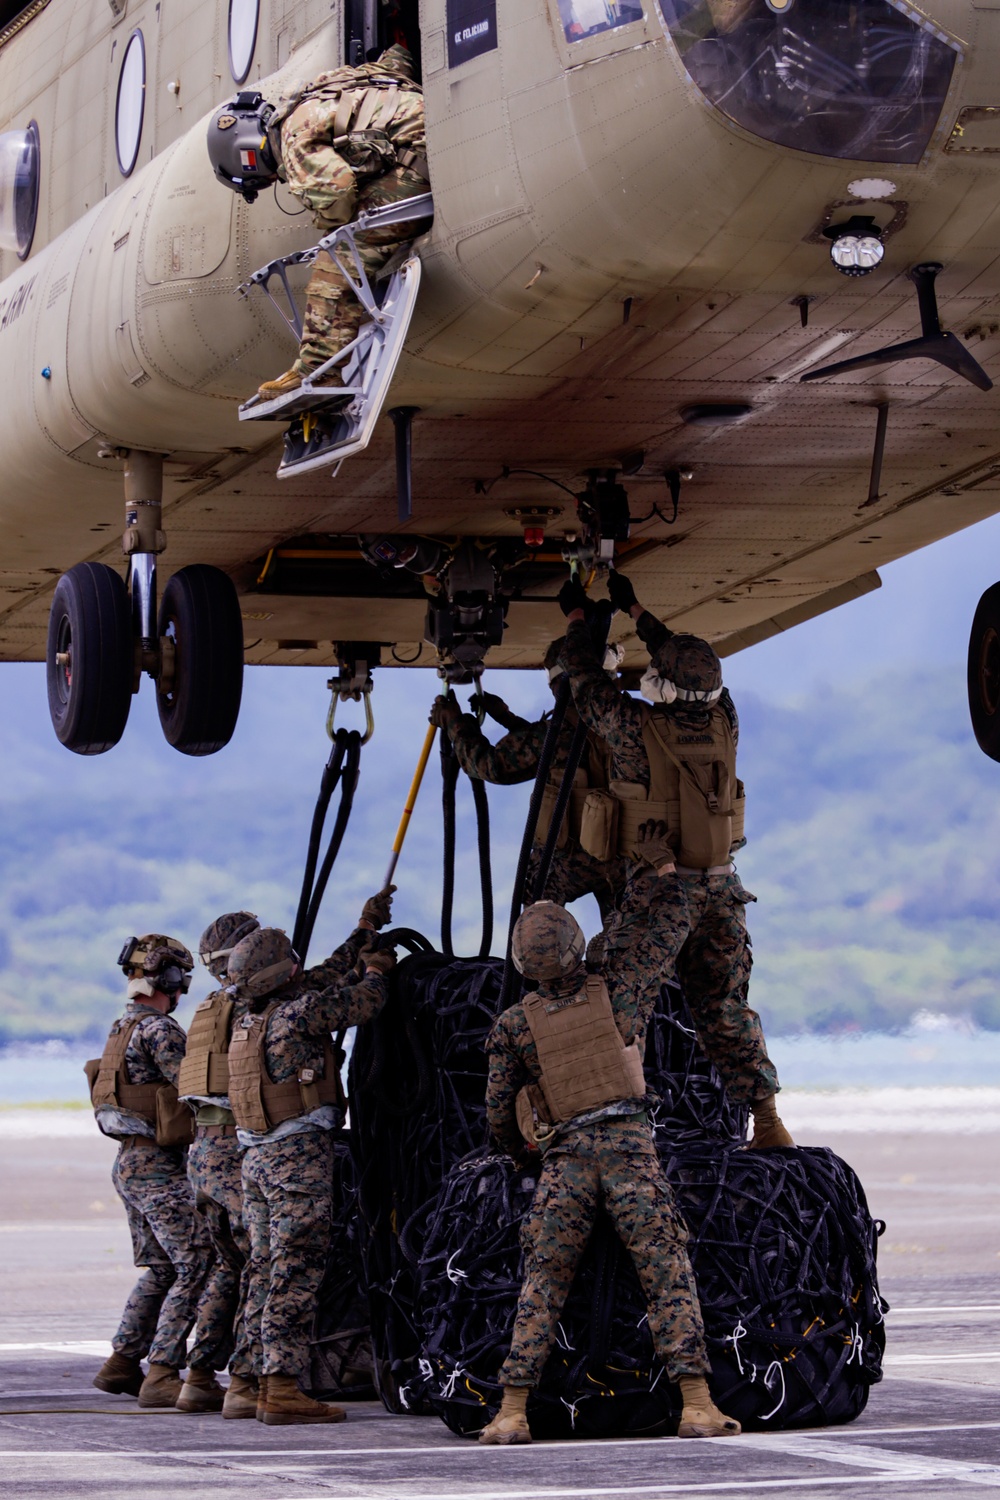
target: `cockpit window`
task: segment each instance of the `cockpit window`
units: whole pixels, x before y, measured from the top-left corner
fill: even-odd
[[[603,32],[616,29],[643,19],[643,9],[639,0],[558,0],[558,8],[566,39],[570,43],[583,40]]]
[[[958,45],[903,0],[786,0],[779,15],[765,0],[660,0],[669,32],[693,81],[712,104],[747,131],[776,144],[829,157],[892,163],[918,163],[925,151],[939,119],[959,53]]]
[[[37,214],[39,191],[39,135],[36,123],[32,121],[26,130],[0,133],[0,249],[15,252],[21,260],[27,258],[32,244]]]

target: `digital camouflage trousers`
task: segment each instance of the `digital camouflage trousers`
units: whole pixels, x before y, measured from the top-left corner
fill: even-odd
[[[195,1208],[194,1196],[187,1179],[183,1149],[159,1147],[153,1140],[136,1143],[122,1142],[112,1172],[112,1182],[125,1208],[131,1236],[135,1266],[146,1268],[127,1300],[119,1327],[112,1341],[115,1351],[133,1358],[149,1357],[150,1362],[177,1368],[210,1366],[207,1349],[196,1340],[188,1356],[185,1340],[195,1321],[200,1296],[211,1266],[213,1252],[206,1227]]]
[[[200,1135],[189,1148],[187,1170],[197,1208],[207,1227],[216,1256],[199,1301],[195,1326],[195,1341],[205,1352],[204,1363],[217,1371],[228,1366],[233,1374],[250,1375],[252,1370],[244,1332],[243,1315],[249,1271],[250,1243],[243,1223],[241,1174],[242,1154],[234,1135]]]
[[[294,370],[304,374],[317,368],[354,339],[367,316],[361,303],[348,286],[345,277],[330,255],[323,251],[317,259],[307,287],[302,339]],[[397,168],[362,185],[357,193],[357,212],[362,212],[426,192],[429,185],[410,168]],[[357,236],[358,252],[369,281],[387,263],[400,244],[424,231],[430,225],[427,220],[373,230]],[[349,269],[353,269],[351,256],[345,253],[344,260]]]
[[[547,1151],[532,1204],[521,1231],[524,1270],[510,1352],[501,1370],[501,1385],[536,1387],[554,1343],[560,1316],[600,1207],[606,1211],[635,1265],[647,1302],[649,1324],[656,1354],[670,1379],[709,1373],[701,1311],[686,1246],[688,1236],[645,1124],[607,1121],[571,1132]]]
[[[703,1051],[715,1066],[733,1103],[750,1105],[778,1092],[777,1072],[768,1055],[759,1015],[749,1006],[747,997],[753,954],[746,924],[745,906],[752,898],[734,875],[666,875],[654,887],[656,901],[669,903],[670,913],[666,921],[658,914],[657,925],[660,936],[661,980],[676,977],[683,990]],[[649,881],[639,878],[642,867],[634,867],[622,901],[622,917],[629,918],[633,884],[643,900],[649,900]]]
[[[328,1131],[310,1128],[265,1145],[250,1147],[244,1154],[242,1178],[245,1222],[250,1241],[251,1256],[244,1322],[253,1374],[299,1374],[307,1367],[318,1292],[326,1267],[332,1227],[332,1138]]]

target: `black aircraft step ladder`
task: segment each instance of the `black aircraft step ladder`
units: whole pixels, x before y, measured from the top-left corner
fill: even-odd
[[[298,341],[302,337],[302,322],[288,278],[288,267],[312,264],[323,250],[329,253],[368,316],[355,339],[304,378],[300,387],[270,400],[254,395],[238,408],[241,421],[291,421],[285,435],[283,457],[276,474],[280,479],[331,466],[336,471],[344,459],[367,448],[383,408],[405,343],[420,287],[421,261],[411,242],[403,243],[377,277],[370,283],[357,249],[356,234],[379,227],[430,218],[433,214],[433,195],[427,193],[363,213],[349,225],[339,227],[313,247],[276,259],[253,273],[239,290],[245,295],[256,285],[264,291]],[[281,281],[288,310],[272,292],[270,284],[275,276]]]

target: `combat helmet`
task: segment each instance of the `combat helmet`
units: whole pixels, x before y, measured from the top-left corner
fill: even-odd
[[[164,934],[155,933],[127,939],[116,961],[128,979],[144,979],[166,994],[181,992],[186,993],[190,986],[194,963],[192,955],[183,943]]]
[[[585,951],[585,936],[573,916],[563,906],[544,899],[534,903],[523,912],[515,925],[512,937],[512,959],[519,973],[531,980],[550,980],[570,974],[580,967]]]
[[[723,690],[722,667],[720,659],[710,644],[698,636],[687,634],[673,634],[653,655],[650,666],[642,677],[641,692],[653,702],[670,703],[675,701],[709,707],[717,702]]]
[[[390,72],[397,73],[410,80],[414,79],[414,67],[412,55],[408,47],[404,43],[396,42],[380,54],[377,60],[377,66]]]
[[[200,938],[198,946],[200,960],[216,978],[220,979],[225,975],[228,959],[237,943],[246,936],[259,929],[260,925],[257,915],[244,911],[223,914],[207,927]]]
[[[565,636],[561,636],[550,643],[543,657],[543,666],[547,673],[549,682],[553,687],[565,673],[565,668],[560,665],[560,658],[565,642]],[[620,644],[612,643],[605,648],[602,663],[604,670],[612,677],[616,676],[624,656],[624,649]]]
[[[237,942],[229,958],[227,973],[228,980],[243,998],[260,1001],[284,986],[296,971],[299,961],[288,936],[282,929],[259,927]]]

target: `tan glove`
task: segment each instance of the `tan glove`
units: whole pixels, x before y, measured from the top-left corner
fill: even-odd
[[[461,709],[457,703],[443,696],[438,696],[433,702],[429,716],[429,722],[436,727],[446,730],[450,733],[454,726],[457,726],[462,715]]]
[[[647,864],[657,871],[666,873],[668,867],[674,867],[676,859],[675,852],[667,836],[667,825],[663,820],[649,819],[639,825],[637,842],[635,853],[638,861]]]
[[[396,885],[391,885],[367,900],[363,908],[360,921],[364,923],[369,923],[375,930],[379,930],[391,920],[392,895],[397,889]]]
[[[396,963],[396,954],[392,948],[364,950],[359,958],[365,967],[366,972],[374,972],[384,976],[394,968]]]

